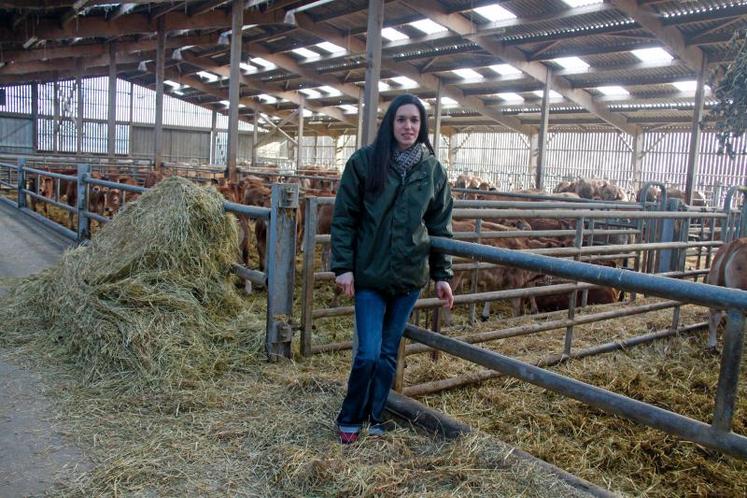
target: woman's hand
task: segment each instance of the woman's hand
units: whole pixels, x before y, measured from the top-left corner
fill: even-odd
[[[337,286],[342,289],[343,292],[347,297],[352,298],[355,292],[354,287],[354,281],[353,272],[346,272],[336,277],[335,281]]]
[[[454,302],[454,298],[450,284],[446,281],[437,281],[436,284],[436,294],[439,299],[447,301],[443,304],[444,308],[452,309]]]

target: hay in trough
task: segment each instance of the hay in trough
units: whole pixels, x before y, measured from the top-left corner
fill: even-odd
[[[241,302],[229,270],[236,257],[238,235],[235,220],[223,212],[221,196],[215,191],[199,187],[184,179],[170,177],[122,211],[86,245],[67,251],[56,265],[12,288],[0,306],[0,340],[7,342],[38,340],[57,346],[93,378],[126,375],[148,383],[165,384],[205,378],[224,371],[232,361],[237,361],[237,352],[258,351],[261,341],[262,321],[250,313],[239,317]]]

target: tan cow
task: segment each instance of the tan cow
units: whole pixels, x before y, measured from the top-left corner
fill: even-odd
[[[730,242],[720,247],[715,256],[706,280],[708,284],[738,289],[747,290],[747,238],[743,237]],[[716,351],[717,335],[717,328],[721,320],[723,313],[722,309],[710,308],[709,331],[707,346],[710,350]]]

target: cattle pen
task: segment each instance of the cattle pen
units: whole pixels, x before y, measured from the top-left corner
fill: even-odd
[[[0,225],[0,275],[0,373],[0,431],[16,441],[0,451],[0,495],[415,496],[743,496],[747,493],[747,362],[743,350],[747,293],[747,130],[743,118],[747,104],[747,1],[719,0],[166,0],[115,2],[102,0],[0,1],[0,209],[5,223]],[[452,238],[426,234],[432,257],[451,256],[455,307],[447,311],[432,281],[421,290],[405,329],[386,409],[395,429],[378,438],[366,424],[356,444],[338,445],[335,421],[358,342],[354,300],[342,293],[330,262],[335,205],[353,154],[375,143],[384,116],[402,94],[413,94],[424,107],[417,142],[442,165],[450,194]],[[70,247],[45,271],[15,263],[42,243],[40,233],[66,240]],[[81,459],[62,465],[55,444],[40,442],[48,422]],[[48,410],[33,431],[18,430],[16,414],[35,413]]]

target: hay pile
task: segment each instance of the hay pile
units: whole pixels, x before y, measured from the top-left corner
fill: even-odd
[[[170,177],[122,211],[94,237],[90,244],[66,252],[57,265],[23,281],[12,289],[0,304],[0,342],[42,341],[58,346],[66,356],[88,372],[91,378],[131,377],[149,384],[178,384],[212,376],[226,369],[244,354],[259,351],[262,324],[258,316],[240,312],[241,301],[233,283],[230,268],[236,257],[238,235],[235,220],[223,213],[221,196],[217,192],[199,187],[184,179]]]

